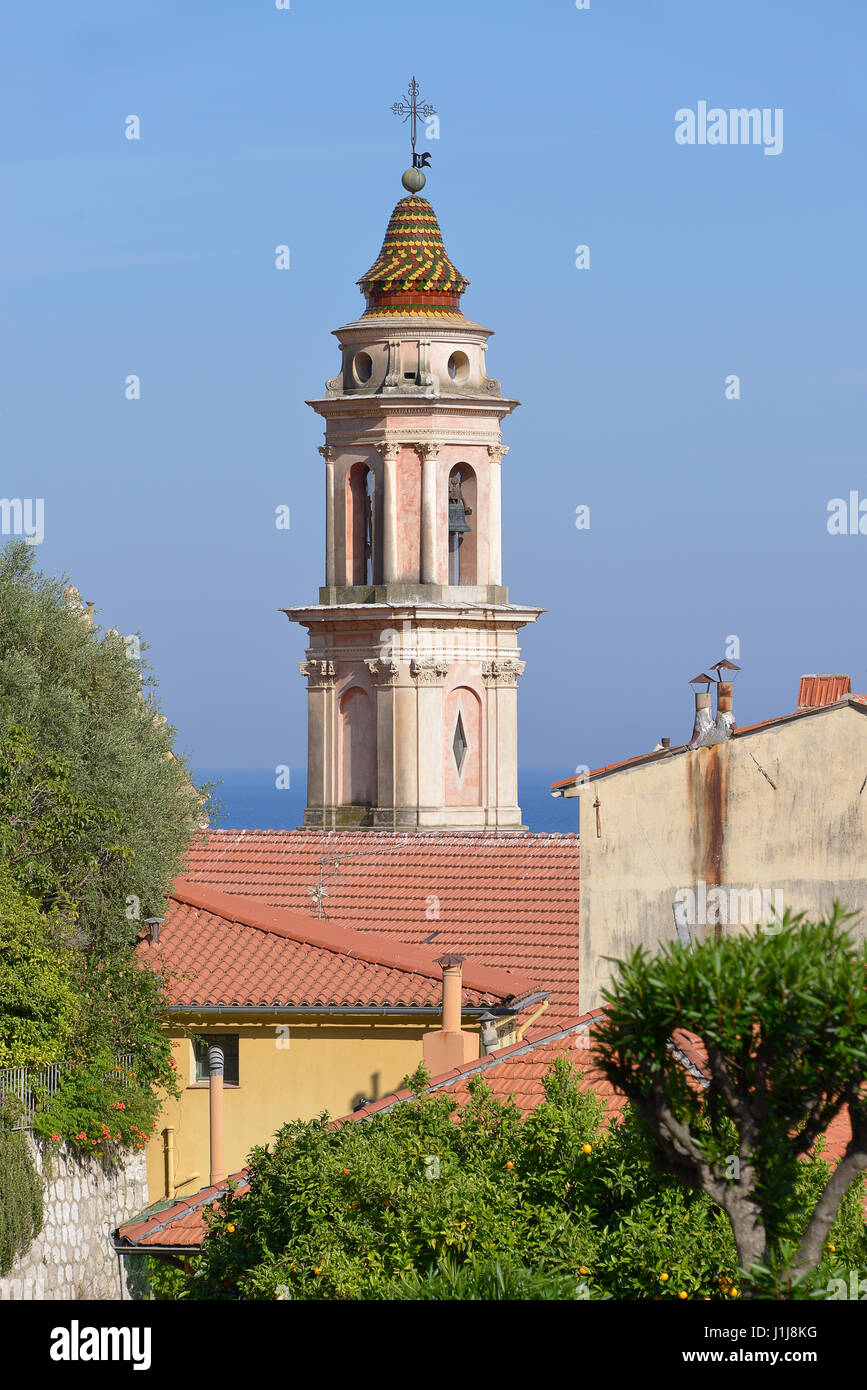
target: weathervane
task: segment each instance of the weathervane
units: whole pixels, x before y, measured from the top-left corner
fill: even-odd
[[[422,169],[430,163],[430,152],[416,153],[416,147],[418,118],[425,120],[437,113],[432,105],[419,101],[420,90],[414,75],[409,84],[407,92],[401,100],[394,103],[391,109],[393,114],[404,118],[402,123],[410,122],[410,130],[412,153],[412,167],[403,174],[402,181],[404,185],[410,192],[417,192],[424,186],[426,179]]]

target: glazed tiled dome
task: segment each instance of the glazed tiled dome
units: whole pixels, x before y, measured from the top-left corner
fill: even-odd
[[[417,195],[411,195],[398,202],[390,218],[381,250],[375,263],[358,282],[368,302],[365,316],[417,314],[435,316],[460,314],[460,297],[469,282],[454,266],[446,253],[437,219],[431,204]]]

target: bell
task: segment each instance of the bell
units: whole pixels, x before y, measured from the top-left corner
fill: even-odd
[[[466,520],[467,511],[462,501],[449,501],[449,530],[450,534],[457,534],[468,533],[472,530]]]

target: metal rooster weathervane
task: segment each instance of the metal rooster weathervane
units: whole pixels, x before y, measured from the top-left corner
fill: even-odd
[[[428,152],[416,154],[417,122],[420,116],[424,121],[437,113],[432,105],[419,101],[420,90],[414,75],[408,87],[408,91],[401,100],[394,103],[391,109],[393,114],[404,118],[402,124],[409,120],[412,151],[412,168],[420,169],[428,165],[431,157]]]

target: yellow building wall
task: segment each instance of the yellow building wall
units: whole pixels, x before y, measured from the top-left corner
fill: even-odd
[[[208,1084],[195,1083],[193,1034],[239,1034],[239,1086],[224,1086],[224,1149],[226,1173],[243,1168],[252,1145],[268,1143],[277,1129],[289,1120],[314,1118],[326,1109],[333,1118],[348,1114],[361,1097],[378,1099],[396,1089],[402,1078],[416,1069],[422,1059],[422,1035],[440,1025],[437,1014],[427,1019],[351,1021],[322,1021],[318,1019],[238,1021],[230,1019],[185,1020],[169,1024],[182,1092],[179,1100],[166,1098],[147,1155],[149,1196],[151,1203],[167,1197],[163,1129],[173,1126],[177,1196],[188,1196],[210,1181]]]

